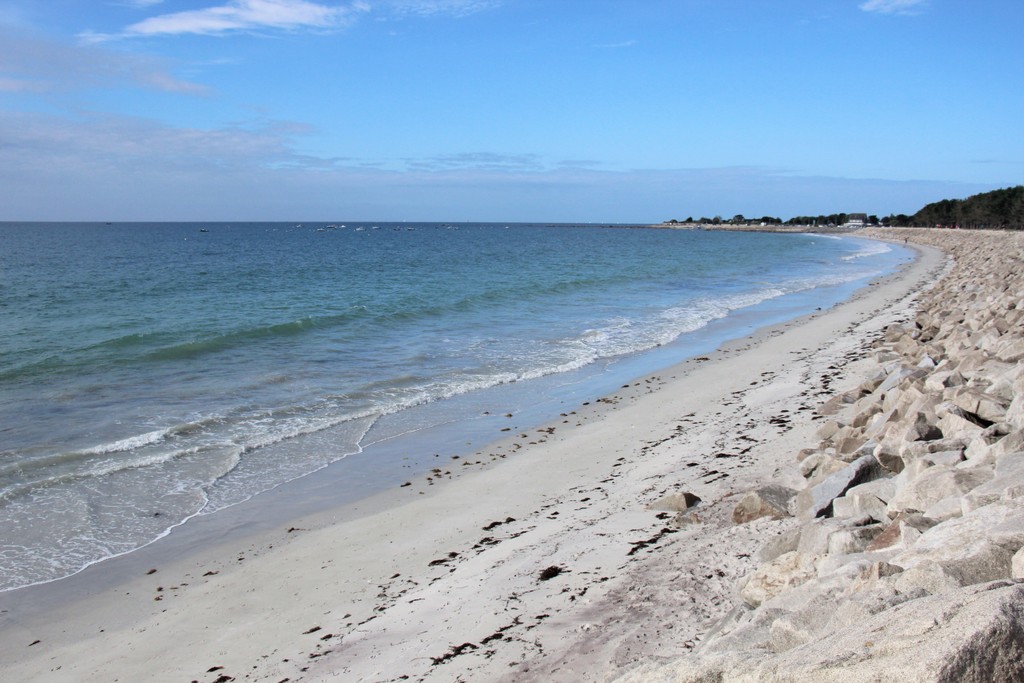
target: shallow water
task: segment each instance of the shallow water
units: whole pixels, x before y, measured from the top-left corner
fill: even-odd
[[[905,250],[859,239],[801,235],[524,225],[326,224],[0,224],[0,513],[0,589],[51,580],[148,543],[194,515],[211,513],[378,444],[415,435],[472,432],[485,403],[542,416],[567,395],[610,389],[619,379],[714,348],[724,340],[846,298],[858,286],[910,258]]]

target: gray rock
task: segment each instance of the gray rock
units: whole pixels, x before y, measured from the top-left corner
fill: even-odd
[[[1007,412],[1007,406],[998,398],[973,387],[963,387],[953,392],[951,402],[966,412],[990,423],[998,422],[1004,420]]]
[[[757,557],[762,562],[770,562],[783,554],[797,550],[799,542],[801,537],[802,529],[798,527],[787,530],[766,543],[758,553]]]
[[[846,465],[842,462],[821,451],[817,451],[806,455],[801,461],[800,459],[799,470],[804,478],[811,480],[819,480],[840,469]]]
[[[870,552],[893,548],[904,549],[912,547],[927,527],[928,522],[919,515],[900,512],[884,530],[873,538],[867,545],[865,549]]]
[[[962,505],[963,498],[957,494],[943,499],[929,506],[923,513],[926,518],[933,520],[938,523],[950,519],[962,516],[963,512]]]
[[[905,467],[906,463],[897,450],[882,442],[882,444],[877,445],[873,454],[880,464],[884,469],[895,474],[902,472]]]
[[[825,632],[813,644],[773,654],[760,650],[732,651],[717,648],[666,664],[648,663],[617,679],[617,683],[705,683],[731,681],[765,681],[853,683],[891,681],[950,683],[985,683],[1024,680],[1024,585],[1002,581],[963,588],[906,602],[867,617],[844,628]]]
[[[881,478],[870,482],[852,487],[842,496],[833,501],[833,512],[836,517],[854,517],[867,516],[877,521],[888,521],[887,510],[887,503],[895,495],[896,487],[892,478]]]
[[[701,498],[689,492],[684,492],[667,495],[651,504],[648,509],[656,511],[681,512],[689,509],[701,502]]]
[[[870,542],[878,536],[883,530],[883,526],[879,524],[842,529],[834,532],[828,537],[828,555],[846,555],[854,553],[859,553],[865,550]]]
[[[1013,543],[1013,538],[995,538],[991,531],[1004,525],[1024,529],[1024,509],[1013,505],[998,503],[979,508],[960,518],[947,520],[925,531],[911,548],[893,556],[891,562],[908,569],[925,562],[933,562],[940,565],[954,575],[965,585],[1009,577],[1011,557],[1019,545],[1010,549],[1002,544]]]
[[[832,511],[832,502],[852,487],[880,477],[883,469],[873,455],[864,455],[840,470],[830,475],[819,483],[801,492],[795,498],[794,506],[799,515],[805,519],[830,515]]]
[[[936,423],[936,419],[923,412],[918,411],[903,433],[903,440],[910,442],[923,441],[932,441],[943,437],[943,432]]]
[[[732,521],[737,524],[742,524],[763,517],[769,517],[773,519],[780,519],[790,516],[789,505],[796,493],[793,489],[777,485],[768,485],[747,492],[733,510]]]
[[[788,552],[772,561],[757,568],[748,578],[740,590],[740,596],[749,607],[756,607],[787,589],[797,586],[815,577],[817,573],[814,557],[795,552]]]
[[[898,574],[892,582],[897,591],[904,593],[914,591],[922,591],[929,595],[935,595],[959,589],[964,585],[958,576],[952,571],[935,562],[924,561]]]
[[[979,485],[964,495],[962,502],[962,510],[964,514],[968,513],[976,509],[996,502],[1003,498],[1005,494],[1010,493],[1006,497],[1010,499],[1015,497],[1015,492],[1024,490],[1024,451],[1006,455],[997,461],[995,467],[995,473],[992,479]]]
[[[950,496],[962,496],[992,477],[991,468],[978,468],[963,470],[951,467],[933,466],[928,468],[915,477],[908,477],[902,487],[888,504],[888,512],[891,517],[902,511],[912,511],[923,512],[936,503]]]
[[[1014,579],[1024,579],[1024,547],[1023,547],[1014,554],[1011,560],[1011,577]]]

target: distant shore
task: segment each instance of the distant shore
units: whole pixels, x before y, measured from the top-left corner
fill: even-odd
[[[0,652],[11,679],[64,681],[162,678],[203,681],[423,680],[598,681],[634,668],[648,659],[685,656],[733,606],[735,583],[756,567],[756,550],[793,522],[764,519],[734,526],[731,511],[746,489],[779,477],[796,487],[793,455],[814,440],[813,410],[832,386],[857,381],[849,367],[886,326],[912,316],[914,294],[934,279],[945,260],[936,250],[926,250],[923,257],[900,273],[868,287],[847,303],[767,330],[628,385],[598,401],[566,407],[562,416],[546,426],[511,433],[483,454],[498,463],[482,469],[444,461],[432,475],[354,505],[295,520],[289,527],[237,536],[151,567],[135,564],[133,573],[91,593],[46,600],[46,587],[0,596]]]
[[[662,229],[723,231],[740,232],[757,232],[790,233],[848,234],[853,235],[864,227],[797,225],[760,224],[745,225],[713,224],[690,222],[665,222],[651,225],[648,227]]]

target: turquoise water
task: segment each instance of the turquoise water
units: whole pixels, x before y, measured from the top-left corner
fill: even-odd
[[[0,242],[0,589],[53,580],[107,557],[132,551],[195,515],[211,513],[345,458],[370,457],[368,443],[454,421],[476,396],[513,386],[519,400],[563,377],[593,381],[652,350],[686,352],[686,340],[714,328],[719,339],[745,334],[751,323],[806,312],[907,260],[907,251],[864,240],[820,236],[529,225],[353,224],[251,224],[1,224]]]

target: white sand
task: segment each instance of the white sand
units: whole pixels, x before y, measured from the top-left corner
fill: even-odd
[[[509,456],[488,468],[445,463],[436,486],[420,480],[349,508],[329,511],[254,537],[207,541],[207,547],[75,599],[46,600],[47,586],[0,595],[0,662],[5,680],[18,681],[499,681],[602,681],[642,659],[677,656],[693,646],[712,622],[731,608],[735,581],[754,566],[753,553],[793,522],[761,520],[737,527],[728,520],[733,506],[745,489],[778,476],[801,448],[815,444],[812,408],[851,378],[872,334],[913,311],[913,296],[945,263],[941,253],[928,249],[906,272],[868,288],[851,302],[737,342],[703,360],[691,360],[574,412],[523,438],[518,430],[485,453]],[[694,523],[674,527],[673,513],[648,508],[665,494],[686,491],[701,497]],[[546,581],[539,577],[550,566],[562,570]]]

